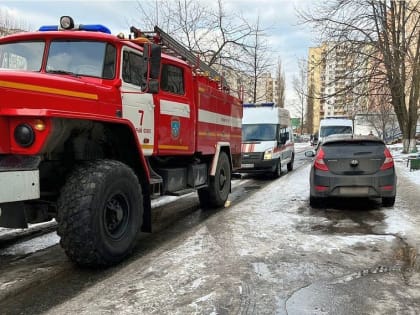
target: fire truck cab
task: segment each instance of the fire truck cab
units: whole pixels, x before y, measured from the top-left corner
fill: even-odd
[[[242,102],[240,98],[231,94],[224,80],[212,69],[158,27],[150,32],[144,32],[132,27],[130,37],[111,35],[109,29],[101,25],[76,25],[70,17],[63,16],[59,25],[41,27],[39,31],[9,35],[0,40],[0,227],[24,228],[30,223],[56,219],[62,246],[71,260],[81,265],[110,265],[118,262],[128,255],[135,245],[140,231],[151,231],[151,199],[167,194],[177,195],[197,190],[201,206],[207,208],[224,206],[231,188],[231,172],[240,166]]]

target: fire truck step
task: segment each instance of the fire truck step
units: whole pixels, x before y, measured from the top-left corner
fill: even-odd
[[[151,197],[157,197],[161,195],[161,183],[163,182],[162,178],[159,178],[154,177],[150,178],[150,187]]]
[[[169,192],[167,193],[168,195],[179,196],[185,195],[196,191],[196,189],[188,188],[186,189],[184,189],[173,192]]]

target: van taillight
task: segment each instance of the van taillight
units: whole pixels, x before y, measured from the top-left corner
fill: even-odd
[[[325,163],[323,157],[324,159],[325,154],[322,148],[321,147],[318,151],[316,157],[315,155],[314,168],[323,171],[327,171],[329,170],[327,165]]]
[[[380,169],[381,170],[385,170],[394,167],[394,163],[393,158],[388,148],[385,148],[384,152],[385,158],[385,159]]]

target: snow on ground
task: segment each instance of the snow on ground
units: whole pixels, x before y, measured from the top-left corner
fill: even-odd
[[[14,245],[3,252],[0,252],[0,256],[5,255],[24,254],[52,246],[59,242],[59,238],[54,231],[45,235],[40,238],[37,238],[37,244],[32,244],[32,240]],[[409,157],[413,156],[413,154],[405,154],[401,153],[402,149],[402,144],[388,145],[394,158],[397,175],[406,177],[416,185],[420,185],[420,170],[410,172],[407,162]],[[159,207],[174,201],[179,198],[184,198],[190,194],[179,197],[173,196],[164,196],[158,199],[152,200],[152,208]],[[22,232],[22,229],[12,229],[0,228],[0,238]],[[302,143],[296,143],[295,148],[296,152],[302,152],[306,150],[310,150],[311,146],[307,141]],[[300,180],[292,184],[298,187],[304,188],[307,182],[307,179],[302,179],[302,183]],[[248,180],[234,180],[232,184],[234,186],[244,185]],[[48,223],[34,224],[27,229],[39,229],[42,224],[52,225],[53,221]]]
[[[0,252],[0,256],[4,256],[11,255],[13,256],[18,255],[26,255],[58,244],[60,239],[56,232],[51,232],[29,240],[21,243],[18,243],[10,247],[5,250]]]
[[[396,172],[397,170],[397,176],[401,175],[407,178],[416,185],[420,185],[420,170],[416,170],[412,171],[409,170],[408,159],[410,157],[420,156],[420,153],[416,153],[404,154],[402,152],[402,144],[398,144],[388,145],[395,162]]]

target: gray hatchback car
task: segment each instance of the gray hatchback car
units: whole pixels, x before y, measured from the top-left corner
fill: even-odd
[[[363,197],[382,198],[382,205],[387,206],[393,206],[395,202],[397,179],[392,155],[382,140],[373,136],[339,135],[332,135],[325,139],[316,151],[307,151],[304,155],[314,157],[314,161],[310,172],[310,205],[314,207],[322,206],[324,199],[330,197]]]

